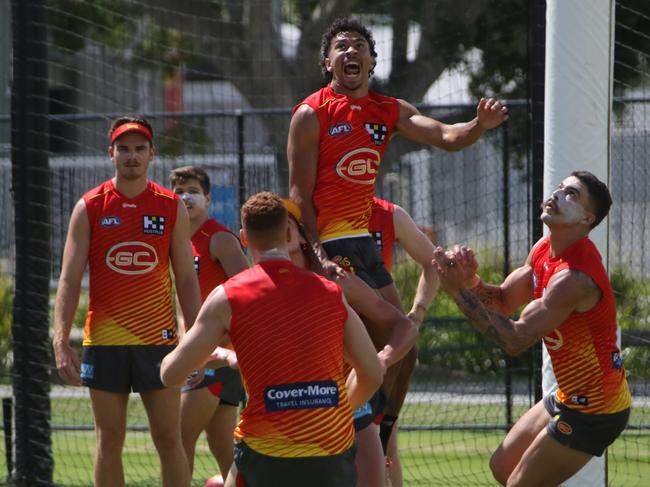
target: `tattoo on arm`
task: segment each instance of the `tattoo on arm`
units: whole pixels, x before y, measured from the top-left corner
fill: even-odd
[[[478,285],[474,288],[470,290],[486,308],[496,311],[500,309],[501,305],[501,298],[500,296],[501,292],[499,287],[486,284],[481,280]]]
[[[519,345],[519,338],[515,332],[513,322],[508,318],[498,314],[486,308],[482,300],[477,293],[462,288],[459,293],[453,297],[460,310],[471,320],[475,328],[485,336],[493,341],[507,352],[515,347]]]

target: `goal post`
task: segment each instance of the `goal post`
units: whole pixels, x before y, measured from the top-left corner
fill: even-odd
[[[570,172],[577,170],[589,170],[603,181],[609,183],[610,144],[610,118],[612,103],[614,27],[614,0],[547,0],[545,116],[544,165],[544,195],[548,195]],[[594,458],[573,477],[565,482],[563,486],[605,486],[607,475],[604,456]],[[608,225],[606,220],[591,232],[590,237],[598,247],[606,267],[608,252]],[[548,354],[544,348],[543,373],[543,395],[552,393],[557,386]]]

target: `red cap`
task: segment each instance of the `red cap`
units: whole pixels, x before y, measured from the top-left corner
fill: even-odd
[[[135,132],[140,133],[146,137],[152,143],[152,134],[150,130],[145,126],[139,123],[135,122],[128,122],[121,125],[114,130],[111,135],[111,143],[114,143],[116,139],[128,132]]]

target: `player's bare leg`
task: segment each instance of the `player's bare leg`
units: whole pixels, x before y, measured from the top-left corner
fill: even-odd
[[[122,460],[121,456],[126,433],[126,418],[128,399],[129,395],[104,391],[91,388],[89,390],[94,415],[97,441],[96,446],[96,457],[94,470],[95,486],[100,487],[123,487],[125,483]]]
[[[591,454],[572,449],[562,444],[547,434],[544,428],[523,455],[520,461],[508,479],[507,487],[542,487],[559,485],[577,472],[592,458]]]
[[[180,389],[166,388],[152,391],[142,392],[141,396],[147,412],[152,437],[160,458],[162,487],[185,487],[190,485],[190,471],[182,444],[180,426]]]
[[[391,487],[403,487],[403,478],[400,457],[399,459],[398,442],[398,422],[395,422],[393,426],[393,431],[389,439],[386,455],[387,484]]]
[[[543,401],[540,401],[530,409],[515,423],[502,442],[497,448],[493,454],[490,461],[490,465],[494,478],[504,486],[508,479],[520,461],[525,452],[535,440],[539,433],[543,431],[551,418],[544,406]]]
[[[207,386],[199,389],[186,392],[181,394],[181,431],[183,447],[187,457],[190,473],[193,471],[193,467],[196,445],[202,431],[206,428],[219,405],[219,398],[210,392]]]
[[[378,426],[373,423],[362,430],[356,432],[356,438],[358,447],[355,462],[357,473],[357,487],[383,487],[385,476],[385,459],[379,437]]]
[[[234,460],[233,438],[233,434],[237,421],[237,406],[222,403],[216,410],[206,428],[206,434],[211,452],[218,462],[220,471],[225,478]]]

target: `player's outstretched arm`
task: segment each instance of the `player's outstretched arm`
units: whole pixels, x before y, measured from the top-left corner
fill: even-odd
[[[194,322],[201,304],[200,291],[198,281],[194,267],[194,259],[191,247],[189,220],[187,210],[183,202],[178,200],[177,217],[172,234],[170,254],[170,258],[173,270],[177,296],[182,312],[182,319],[186,331]]]
[[[369,335],[359,317],[343,297],[343,301],[348,314],[344,330],[344,349],[345,359],[353,369],[347,379],[348,399],[353,410],[359,407],[369,400],[381,385],[386,370],[378,356]]]
[[[434,249],[433,242],[425,233],[421,231],[408,213],[400,205],[395,205],[393,220],[396,240],[413,260],[417,262],[423,268],[419,279],[414,299],[409,316],[418,325],[422,323],[425,313],[436,295],[439,285],[438,275],[432,261]]]
[[[600,291],[589,277],[579,271],[565,270],[558,273],[550,280],[543,297],[532,301],[524,309],[518,320],[513,320],[486,308],[474,293],[463,288],[465,277],[461,265],[455,257],[453,252],[445,252],[438,248],[435,252],[434,261],[439,274],[442,287],[456,303],[460,310],[469,318],[476,329],[495,342],[509,355],[517,355],[527,349],[556,328],[576,310],[585,311],[595,304],[600,297]]]
[[[74,207],[70,220],[63,255],[62,268],[57,289],[54,313],[54,324],[53,345],[58,373],[67,384],[80,385],[80,362],[77,352],[69,345],[69,339],[80,296],[82,279],[87,264],[90,245],[90,226],[84,200],[80,199]]]
[[[161,366],[161,381],[168,387],[178,387],[182,385],[194,370],[204,367],[205,363],[211,359],[213,353],[229,330],[231,311],[226,294],[221,285],[212,291],[201,308],[193,326],[185,334],[181,339],[179,345],[163,359]]]
[[[408,353],[415,344],[418,334],[417,328],[413,322],[399,310],[385,300],[374,290],[358,277],[352,274],[348,274],[343,278],[335,281],[340,285],[349,304],[359,315],[363,316],[365,326],[372,340],[380,351],[380,356],[387,368],[396,363]]]
[[[434,119],[423,115],[412,105],[403,100],[399,99],[400,113],[397,129],[400,133],[409,139],[419,143],[432,145],[448,151],[457,151],[469,146],[478,140],[485,131],[496,127],[508,119],[507,107],[495,99],[486,99],[482,98],[477,107],[477,116],[468,122],[453,124],[445,124]]]

